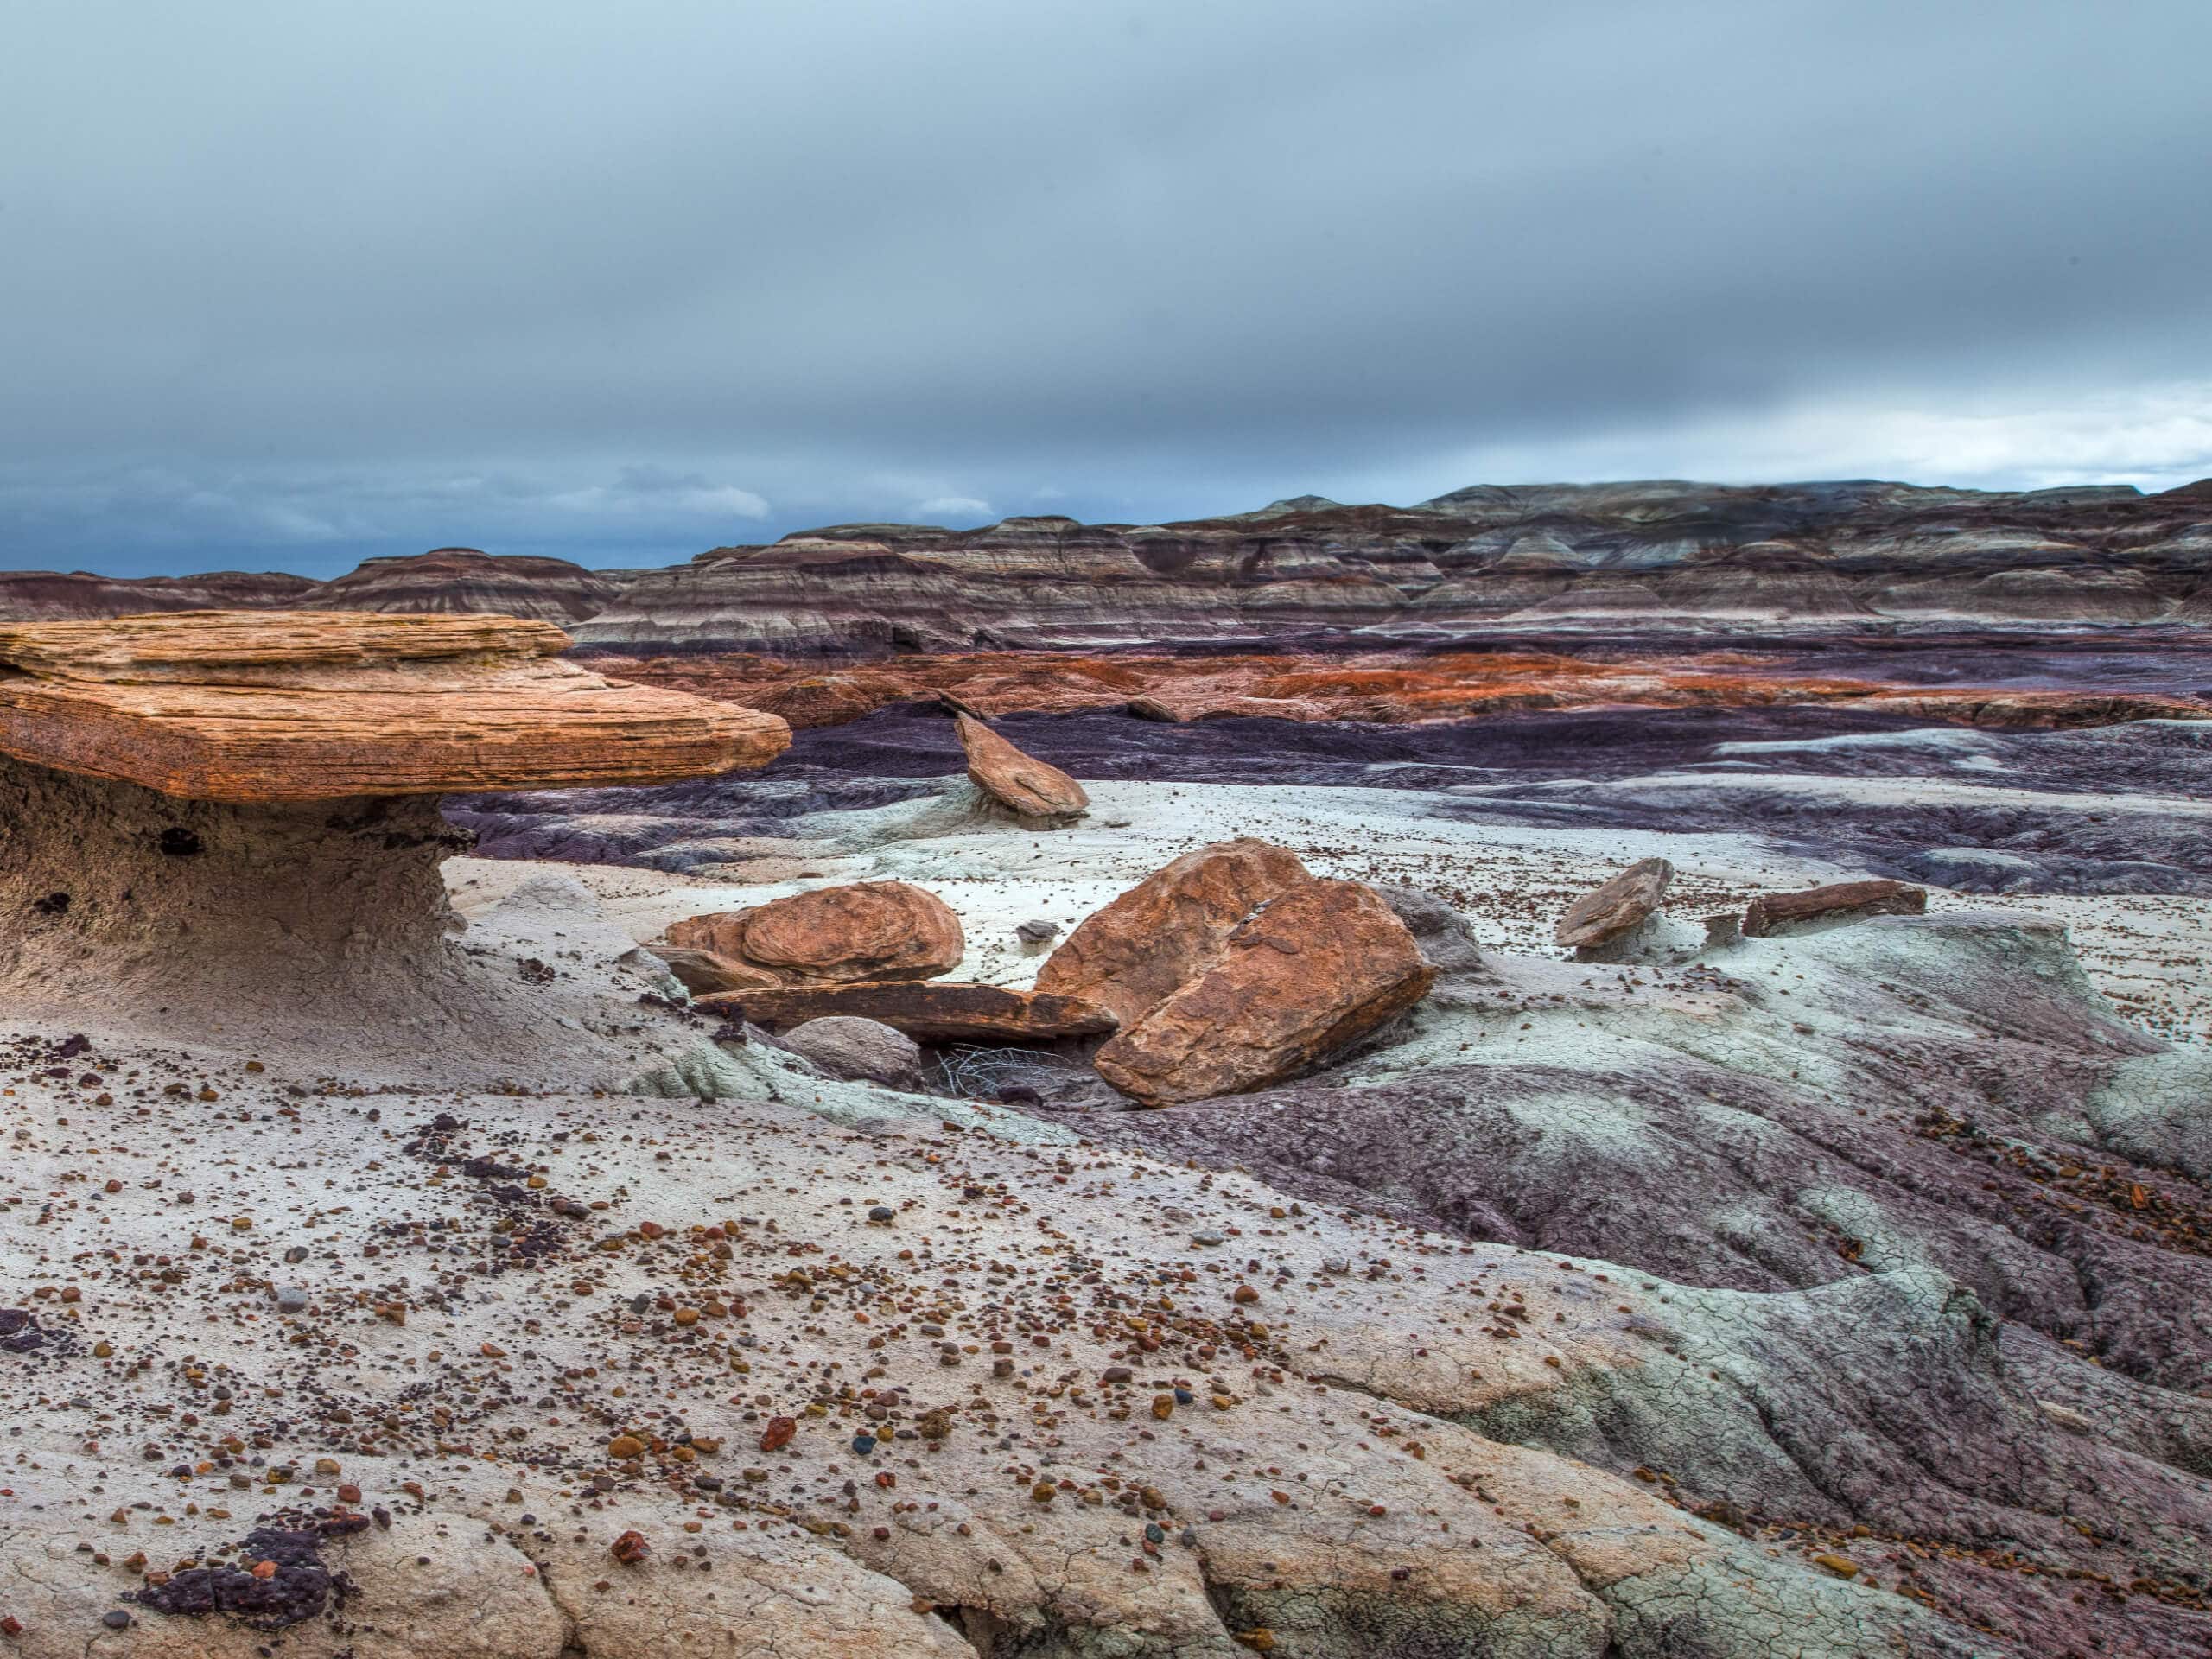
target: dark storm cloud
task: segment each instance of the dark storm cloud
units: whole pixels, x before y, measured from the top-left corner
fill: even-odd
[[[187,9],[85,0],[12,10],[0,87],[0,566],[341,568],[360,556],[454,541],[606,561],[662,558],[829,519],[1054,511],[1135,518],[1241,508],[1296,491],[1411,499],[1486,476],[1902,472],[2000,484],[2074,475],[2169,480],[2212,469],[2212,216],[2203,213],[2212,7],[2171,3],[1393,3],[772,4],[389,0],[349,8],[211,0]]]

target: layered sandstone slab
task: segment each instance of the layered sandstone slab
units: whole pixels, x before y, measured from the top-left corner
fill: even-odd
[[[478,1048],[515,1034],[515,984],[451,943],[460,931],[438,866],[471,838],[442,820],[435,797],[450,791],[673,781],[763,762],[785,747],[789,730],[774,717],[661,690],[616,685],[551,657],[567,637],[550,624],[501,617],[214,613],[0,626],[0,1000],[122,1001],[181,1023],[435,1032]],[[545,984],[562,971],[539,959],[529,971]]]
[[[830,1017],[849,1016],[876,1021],[918,1041],[1042,1042],[1100,1035],[1114,1031],[1118,1022],[1110,1010],[1082,998],[985,984],[938,980],[818,985],[734,992],[697,998],[695,1006],[779,1030]]]
[[[0,753],[40,766],[141,785],[172,797],[234,803],[296,802],[477,791],[669,782],[765,763],[788,745],[789,728],[774,715],[652,688],[616,683],[554,657],[569,639],[551,624],[493,616],[207,612],[82,622],[0,626]]]

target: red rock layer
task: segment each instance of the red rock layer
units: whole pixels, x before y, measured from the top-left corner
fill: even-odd
[[[2212,699],[2121,693],[1963,687],[1936,690],[1868,679],[1751,671],[1757,659],[1725,651],[1605,662],[1549,652],[1447,653],[1375,652],[1344,658],[1283,654],[1088,656],[1055,652],[988,652],[906,655],[880,664],[827,671],[756,654],[652,657],[585,656],[577,659],[607,677],[690,692],[777,715],[795,727],[837,726],[895,702],[938,700],[983,716],[1117,709],[1165,721],[1260,715],[1300,720],[1351,720],[1395,723],[1522,711],[1603,706],[1764,706],[1813,703],[1993,727],[2089,727],[2143,718],[2212,716]]]

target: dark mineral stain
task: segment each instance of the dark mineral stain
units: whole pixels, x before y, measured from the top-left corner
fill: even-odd
[[[353,1588],[346,1575],[326,1567],[318,1552],[327,1539],[367,1529],[368,1516],[347,1514],[308,1522],[305,1525],[259,1527],[250,1532],[234,1553],[236,1564],[190,1568],[129,1595],[141,1606],[168,1615],[195,1616],[220,1613],[264,1631],[280,1630],[321,1614],[334,1601],[341,1603]],[[265,1563],[274,1567],[267,1576],[257,1576],[255,1568]]]

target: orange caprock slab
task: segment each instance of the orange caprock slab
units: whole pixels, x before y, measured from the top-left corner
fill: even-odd
[[[789,744],[789,728],[779,717],[674,691],[618,683],[557,658],[569,637],[548,623],[485,614],[419,615],[339,613],[198,612],[78,622],[0,625],[0,753],[50,769],[132,783],[179,798],[240,804],[671,782],[766,764]]]

